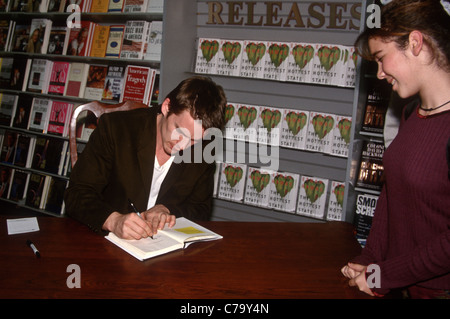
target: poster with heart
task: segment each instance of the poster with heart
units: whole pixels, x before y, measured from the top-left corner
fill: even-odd
[[[264,71],[265,61],[268,55],[266,52],[268,47],[268,43],[264,41],[244,40],[244,51],[242,54],[240,74],[238,74],[242,77],[253,78],[264,78]]]
[[[342,46],[331,44],[314,44],[314,50],[315,52],[313,60],[313,67],[311,79],[311,83],[317,84],[328,85],[340,85],[345,78],[344,73],[345,68],[343,67],[344,63],[342,57]]]
[[[233,118],[229,121],[233,121],[230,124],[233,129],[231,133],[232,133],[232,139],[251,142],[256,143],[258,138],[257,127],[257,120],[260,108],[259,106],[246,104],[237,104]]]
[[[230,102],[228,102],[225,108],[225,119],[224,132],[224,137],[228,139],[234,139],[234,132],[236,123],[235,122],[234,118],[239,106],[238,107],[238,103]]]
[[[329,197],[328,204],[326,219],[327,220],[341,221],[342,219],[343,204],[345,188],[345,183],[338,181],[331,181],[331,185]]]
[[[286,77],[288,61],[289,54],[290,48],[290,43],[278,42],[268,42],[267,47],[266,58],[264,62],[264,73],[263,78],[266,79],[280,81],[286,81]]]
[[[306,140],[305,146],[305,150],[317,152],[328,153],[328,155],[331,151],[334,124],[336,120],[334,114],[326,113],[315,112],[311,111],[308,123],[307,135]]]
[[[345,87],[353,87],[355,86],[356,76],[356,72],[358,59],[358,55],[356,52],[355,47],[346,47],[346,49],[349,53],[344,62],[345,64],[345,81],[343,85]]]
[[[218,192],[218,198],[224,199],[232,201],[243,201],[244,191],[245,191],[244,187],[246,176],[247,167],[245,164],[229,163],[222,163],[221,167],[221,171]]]
[[[296,82],[303,83],[307,83],[311,82],[312,70],[313,65],[314,49],[313,45],[308,43],[290,43],[290,50],[288,58],[287,66],[286,81]]]
[[[219,41],[219,52],[217,62],[217,74],[227,76],[239,76],[243,50],[244,46],[243,41],[233,40],[223,40],[223,39]]]
[[[271,177],[269,201],[269,208],[286,212],[295,213],[296,204],[298,191],[299,175],[297,174],[282,172],[274,172]]]
[[[309,117],[309,111],[298,110],[292,109],[283,109],[283,113],[281,126],[280,139],[280,146],[290,148],[299,149],[303,149],[305,148],[307,129],[307,125]]]
[[[269,206],[270,186],[271,181],[272,171],[266,170],[260,168],[252,167],[248,167],[246,186],[245,191],[244,202],[249,205],[257,206],[266,208]]]
[[[327,193],[328,186],[329,180],[317,177],[301,176],[300,187],[297,206],[296,214],[322,219],[324,218],[325,208]]]
[[[219,49],[219,39],[205,38],[199,38],[198,40],[196,61],[195,68],[195,73],[210,74],[217,74],[217,62],[219,54],[218,55]]]
[[[352,118],[347,116],[335,115],[335,120],[333,132],[332,137],[332,142],[330,154],[334,156],[343,157],[348,157],[350,139],[352,122]]]
[[[274,108],[263,106],[261,106],[257,121],[258,139],[258,143],[269,144],[267,145],[278,146],[280,145],[280,135],[282,118],[282,114],[283,110],[278,108]]]

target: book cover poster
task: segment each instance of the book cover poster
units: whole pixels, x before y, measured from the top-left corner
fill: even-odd
[[[195,68],[195,73],[212,74],[217,74],[217,64],[219,53],[219,39],[200,38],[198,41],[197,54]]]
[[[290,50],[288,59],[288,63],[286,77],[287,81],[303,83],[307,83],[311,82],[312,70],[313,64],[312,60],[314,56],[314,48],[312,44],[306,43],[290,43]]]
[[[219,40],[220,50],[219,56],[217,62],[217,74],[221,75],[230,76],[239,76],[243,49],[243,41],[233,40],[223,40]]]
[[[258,143],[267,144],[275,146],[280,146],[280,135],[283,109],[261,106],[259,111],[257,124],[258,136]]]
[[[349,148],[351,132],[352,121],[351,117],[336,115],[332,137],[332,143],[330,153],[332,155],[340,157],[348,157]]]
[[[356,201],[356,208],[354,218],[354,222],[356,233],[356,237],[359,243],[364,246],[367,238],[369,234],[375,212],[376,207],[378,199],[378,196],[369,194],[358,194]]]
[[[271,80],[281,81],[285,81],[286,79],[288,60],[289,52],[290,50],[289,43],[279,42],[268,42],[267,47],[266,58],[264,62],[264,73],[263,78]]]
[[[305,149],[310,151],[326,153],[330,153],[331,151],[334,124],[335,122],[335,116],[332,114],[316,112],[310,112],[310,117],[308,123],[307,136],[306,140]]]
[[[326,218],[328,220],[341,221],[342,219],[344,195],[345,193],[345,183],[337,181],[331,181],[330,195],[329,197],[327,213]]]
[[[244,188],[246,172],[247,168],[245,164],[227,163],[222,163],[221,173],[219,183],[218,198],[234,201],[242,201],[244,196]]]
[[[329,180],[325,179],[316,177],[302,176],[301,181],[298,201],[297,210],[297,214],[320,219],[324,218],[326,200],[327,196],[327,192]]]
[[[283,109],[283,111],[280,138],[280,146],[289,148],[300,149],[304,149],[306,143],[307,125],[309,117],[309,111],[298,110],[290,109]]]
[[[244,51],[242,54],[242,59],[241,63],[240,76],[250,78],[264,78],[264,69],[266,58],[267,43],[263,41],[257,41],[245,40],[244,43]]]
[[[270,190],[271,177],[273,172],[259,168],[252,167],[248,167],[247,178],[245,192],[244,202],[249,205],[257,206],[266,208],[269,206]]]
[[[269,208],[286,212],[294,213],[295,211],[296,204],[298,192],[299,175],[297,174],[281,172],[273,172],[271,178],[270,189],[269,204]]]

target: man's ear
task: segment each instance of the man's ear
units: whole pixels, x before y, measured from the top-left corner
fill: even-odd
[[[168,115],[170,107],[170,102],[169,98],[166,98],[163,102],[161,106],[161,111],[164,117],[166,117]]]
[[[411,32],[409,36],[409,46],[414,56],[418,56],[422,49],[423,49],[424,41],[422,32],[418,31],[419,30],[415,30]]]

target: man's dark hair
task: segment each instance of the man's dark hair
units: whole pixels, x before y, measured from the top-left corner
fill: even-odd
[[[202,121],[202,125],[205,130],[209,128],[216,128],[223,129],[224,125],[224,114],[227,101],[222,87],[218,85],[208,77],[200,76],[194,76],[184,80],[173,90],[165,97],[170,100],[169,109],[169,114],[179,114],[187,109],[194,119]]]

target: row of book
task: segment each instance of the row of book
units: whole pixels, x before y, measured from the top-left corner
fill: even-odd
[[[35,18],[28,22],[18,23],[14,21],[0,20],[0,51],[22,52],[31,53],[76,56],[85,56],[103,58],[117,58],[156,61],[160,61],[162,40],[162,21],[130,20],[123,24],[117,23],[111,24],[82,21],[77,25],[70,27],[59,24],[53,24],[52,20],[43,18]]]
[[[3,129],[0,133],[1,150],[0,157],[0,162],[23,168],[29,168],[47,173],[56,175],[67,176],[71,170],[68,141],[63,139],[49,136],[37,136],[30,134],[20,133],[16,131]]]
[[[72,12],[72,10],[76,10],[77,12],[96,13],[119,12],[138,12],[159,13],[163,13],[164,0],[38,0],[34,1],[22,0],[8,0],[0,2],[0,12],[42,12]],[[79,9],[73,9],[75,5]]]
[[[0,187],[0,199],[7,199],[13,201],[31,208],[40,209],[58,215],[64,214],[64,203],[63,199],[65,190],[67,186],[66,180],[43,174],[36,173],[18,169],[3,165],[0,165],[0,172],[1,176]]]
[[[345,87],[354,87],[356,74],[357,56],[354,47],[334,44],[320,44],[293,42],[261,41],[257,40],[236,40],[209,38],[199,38],[196,50],[197,54],[194,68],[196,73],[212,74],[283,81],[301,83],[307,83]]]
[[[57,136],[66,137],[69,135],[69,128],[72,112],[75,106],[73,103],[62,101],[36,97],[12,95],[10,94],[0,94],[0,125],[13,127],[22,129],[26,129],[32,132],[46,133]]]
[[[217,168],[215,176],[215,187],[214,196],[221,199],[245,203],[249,205],[272,209],[319,219],[334,220],[341,220],[345,186],[344,182],[331,181],[327,179],[285,172],[273,171],[237,163],[224,163],[217,163]]]
[[[226,114],[225,137],[231,139],[271,145],[323,153],[340,157],[348,157],[352,121],[351,117],[328,113],[263,106],[252,105],[239,103],[228,103],[226,109]]]
[[[3,89],[7,89],[59,96],[77,97],[92,100],[115,102],[130,100],[141,102],[145,104],[150,104],[153,98],[157,99],[156,94],[159,80],[158,71],[149,67],[133,65],[121,66],[109,64],[92,64],[77,62],[53,61],[45,59],[31,59],[23,57],[8,58],[0,58],[0,84]]]

